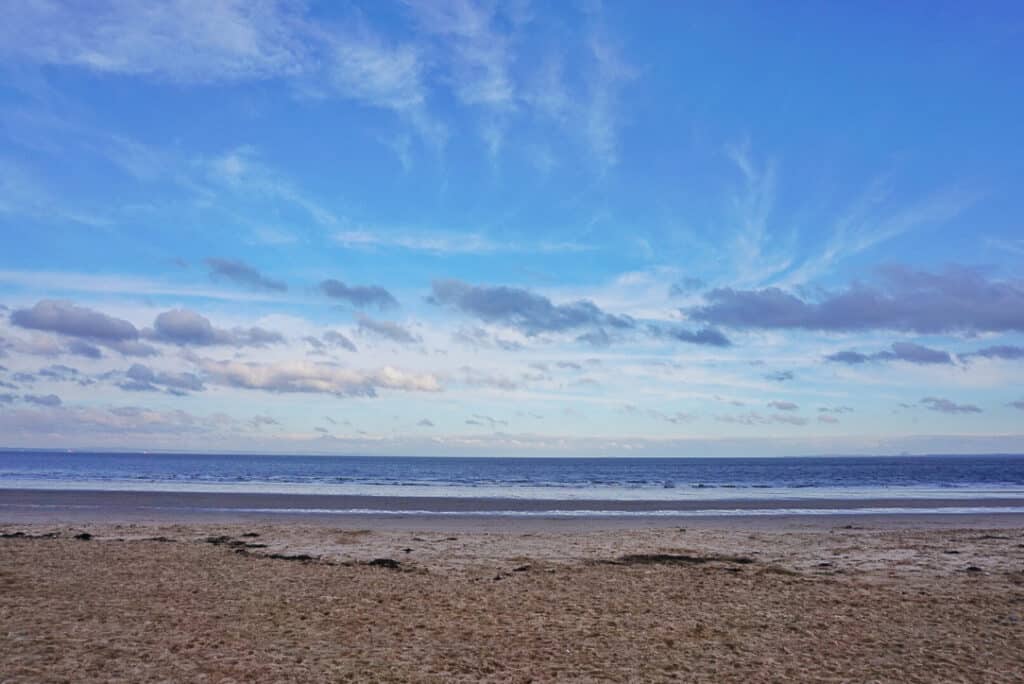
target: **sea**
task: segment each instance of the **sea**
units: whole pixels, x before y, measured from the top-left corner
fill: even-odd
[[[318,509],[295,505],[296,497],[288,497],[289,507],[274,512],[319,513],[541,515],[756,515],[844,513],[955,512],[973,513],[1024,512],[1024,455],[927,455],[879,457],[620,458],[509,458],[257,455],[236,454],[100,453],[83,451],[0,450],[0,489],[317,495]],[[324,495],[360,499],[357,507],[323,508]],[[420,511],[393,504],[403,500],[431,501]]]

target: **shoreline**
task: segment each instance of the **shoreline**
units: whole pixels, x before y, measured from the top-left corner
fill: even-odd
[[[880,528],[990,527],[1024,526],[1024,500],[1015,498],[966,500],[962,499],[748,499],[669,501],[550,500],[364,496],[301,494],[220,493],[81,490],[52,490],[0,488],[0,523],[176,522],[195,523],[269,522],[318,526],[358,526],[376,529],[551,530],[555,531],[676,527],[681,526],[762,529],[823,529],[854,524]]]

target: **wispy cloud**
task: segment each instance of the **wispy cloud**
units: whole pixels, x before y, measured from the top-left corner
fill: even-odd
[[[792,285],[802,284],[828,272],[836,263],[915,230],[943,224],[954,219],[978,201],[979,193],[957,188],[944,189],[916,202],[903,206],[893,206],[893,191],[882,178],[870,185],[867,191],[834,224],[830,238],[820,253],[807,259],[798,267],[785,275],[781,282]]]
[[[508,37],[494,28],[495,12],[491,6],[466,0],[440,0],[432,2],[416,2],[409,5],[423,31],[441,40],[452,75],[452,87],[457,97],[466,104],[500,108],[514,106],[516,91],[509,69],[511,57]]]
[[[365,30],[342,37],[330,34],[323,34],[329,46],[333,60],[330,64],[328,75],[334,88],[343,95],[370,105],[393,110],[404,115],[413,116],[422,112],[427,100],[426,88],[423,82],[423,68],[422,57],[413,45],[387,44],[383,39]]]
[[[392,231],[346,230],[334,234],[334,241],[347,248],[360,249],[396,248],[438,254],[489,254],[503,252],[577,252],[591,250],[590,246],[572,242],[543,242],[530,244],[495,240],[483,234],[470,232],[466,233],[418,231]]]
[[[585,133],[591,152],[599,164],[602,172],[607,172],[619,162],[619,130],[622,124],[620,105],[621,92],[624,86],[636,77],[636,71],[623,59],[618,45],[602,30],[591,35],[589,45],[594,65],[588,79],[588,101],[586,106]]]
[[[306,93],[321,95],[335,94],[365,105],[392,111],[415,131],[421,139],[435,149],[443,148],[448,136],[447,126],[431,113],[428,104],[430,90],[426,82],[429,60],[424,57],[422,48],[416,44],[390,42],[376,33],[362,21],[358,26],[330,31],[310,29],[322,42],[324,49],[323,63],[326,71],[321,85],[317,82],[305,82],[303,86]],[[407,142],[403,148],[395,150],[406,169],[411,164]]]
[[[796,415],[788,414],[776,414],[764,415],[757,412],[746,412],[748,413],[719,415],[714,418],[719,422],[749,426],[776,424],[787,424],[795,426],[802,426],[807,424],[807,419]]]
[[[338,225],[339,219],[332,211],[300,190],[292,181],[263,161],[255,147],[248,145],[241,145],[211,158],[200,160],[201,167],[206,169],[206,178],[220,186],[237,192],[260,197],[268,196],[293,205],[303,210],[318,224],[325,227],[333,227]]]
[[[777,179],[776,161],[771,160],[761,163],[757,162],[751,153],[749,141],[726,145],[725,154],[742,176],[742,185],[730,197],[730,215],[735,224],[732,228],[733,235],[732,254],[734,262],[733,270],[737,281],[747,283],[759,283],[787,269],[792,261],[792,244],[780,245],[781,236],[771,231],[769,223],[775,206]]]
[[[9,58],[29,60],[38,63],[76,66],[102,72],[152,76],[183,83],[206,83],[294,75],[306,70],[308,56],[299,35],[299,19],[290,3],[267,0],[239,3],[225,1],[205,3],[201,12],[188,0],[179,0],[152,5],[114,2],[93,3],[87,6],[74,3],[28,3],[6,16],[0,48]]]
[[[47,183],[22,164],[0,157],[0,219],[6,215],[50,222],[70,223],[95,228],[107,228],[112,225],[111,219],[103,213],[75,206],[64,198],[55,190],[50,188]]]
[[[1024,256],[1024,239],[1006,239],[990,237],[985,239],[985,244],[996,249],[1018,255]]]
[[[541,115],[583,138],[602,173],[618,164],[619,130],[622,124],[621,91],[638,73],[628,64],[596,4],[584,12],[586,55],[570,79],[560,45],[548,46],[549,57],[538,66],[521,54],[533,17],[524,4],[497,4],[467,0],[407,3],[409,30],[399,41],[372,26],[363,12],[349,11],[330,21],[316,20],[305,3],[282,0],[257,0],[245,3],[220,0],[204,4],[200,13],[189,0],[175,0],[148,7],[108,0],[89,5],[30,3],[9,14],[0,31],[0,55],[17,63],[45,64],[188,85],[275,80],[289,84],[298,97],[337,98],[394,113],[400,122],[431,147],[440,150],[447,142],[451,122],[442,120],[434,103],[449,98],[478,117],[476,128],[490,155],[496,160],[517,117]],[[399,158],[408,159],[408,149]]]
[[[0,283],[42,292],[61,293],[65,292],[130,295],[135,296],[166,296],[241,301],[264,301],[280,299],[280,294],[238,291],[230,289],[213,289],[201,286],[174,283],[128,275],[98,275],[85,273],[46,271],[0,270]]]

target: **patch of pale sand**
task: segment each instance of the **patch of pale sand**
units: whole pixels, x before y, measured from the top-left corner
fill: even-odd
[[[734,556],[744,556],[766,565],[778,565],[794,571],[836,574],[863,572],[925,576],[965,571],[969,568],[996,573],[1024,570],[1024,529],[874,529],[850,526],[802,531],[748,531],[732,528],[660,528],[563,532],[432,532],[334,528],[316,525],[135,524],[101,524],[67,527],[38,524],[16,526],[38,534],[50,532],[70,536],[85,530],[100,539],[201,541],[225,536],[239,543],[259,546],[247,550],[252,554],[306,555],[336,563],[358,563],[380,558],[391,558],[407,566],[424,568],[434,572],[460,572],[471,568],[502,571],[529,561],[565,565],[612,560],[622,555],[644,553]]]
[[[672,528],[562,533],[399,532],[284,525],[105,525],[66,528],[0,525],[0,531],[59,537],[0,539],[0,671],[3,681],[309,681],[313,680],[472,681],[610,680],[615,681],[1020,681],[1024,657],[1024,530],[896,530],[844,529],[787,532]],[[625,565],[605,563],[629,554],[747,557],[754,563],[658,564]],[[375,558],[395,558],[407,572],[364,565]],[[311,555],[324,561],[307,563],[261,557]],[[95,536],[87,541],[73,538],[84,531]]]

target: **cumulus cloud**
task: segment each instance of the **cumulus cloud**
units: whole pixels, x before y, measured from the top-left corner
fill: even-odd
[[[459,328],[451,337],[454,342],[475,348],[496,348],[505,351],[521,351],[526,347],[517,341],[503,338],[480,327]]]
[[[139,357],[151,357],[159,355],[159,351],[155,348],[140,341],[125,341],[123,342],[115,342],[107,344],[106,346],[126,356]]]
[[[102,351],[96,346],[81,340],[70,340],[65,348],[67,352],[73,355],[79,356],[92,359],[97,359],[102,358]]]
[[[81,374],[78,369],[61,364],[54,364],[41,369],[37,373],[42,377],[58,380],[71,379]]]
[[[352,352],[357,352],[358,350],[356,346],[351,339],[338,331],[328,330],[323,334],[323,338],[326,343],[346,350]]]
[[[777,414],[765,415],[755,412],[749,412],[740,414],[729,414],[716,416],[715,419],[720,422],[750,426],[778,423],[802,426],[807,424],[807,419],[791,414]]]
[[[132,341],[138,338],[138,331],[133,324],[125,320],[115,318],[94,310],[77,306],[67,301],[41,300],[29,309],[18,309],[10,314],[10,319],[13,324],[21,328],[52,332],[73,337],[78,337],[110,343]]]
[[[173,438],[187,434],[208,434],[228,428],[238,427],[231,418],[222,413],[217,413],[207,416],[196,416],[180,410],[163,411],[135,406],[117,406],[108,408],[58,405],[54,406],[36,406],[10,411],[0,412],[0,432],[6,435],[17,435],[31,439],[41,435],[69,436],[76,440],[81,439],[83,434],[108,438],[110,444],[123,445],[124,435],[167,435]],[[178,442],[173,441],[164,443],[171,447]]]
[[[1009,345],[996,345],[979,349],[975,351],[959,354],[960,358],[966,361],[972,358],[979,357],[991,359],[1012,360],[1019,360],[1024,359],[1024,347]]]
[[[716,328],[712,327],[705,327],[694,331],[678,327],[670,328],[661,326],[651,325],[647,327],[652,336],[670,339],[686,343],[718,347],[728,347],[732,344],[726,335]]]
[[[87,386],[95,383],[92,379],[84,376],[78,369],[61,364],[57,364],[42,368],[37,373],[38,377],[53,381],[64,382],[74,382],[82,386]]]
[[[465,424],[473,426],[485,427],[494,430],[501,426],[506,426],[508,425],[507,421],[494,418],[490,416],[479,414],[473,414],[472,417],[466,420]]]
[[[519,383],[505,376],[467,366],[460,367],[461,375],[461,381],[466,385],[478,387],[487,387],[501,390],[510,391],[519,388]]]
[[[216,258],[209,258],[205,260],[211,278],[224,279],[253,289],[283,292],[287,290],[287,284],[282,281],[272,279],[251,266],[241,261]]]
[[[952,356],[947,352],[926,347],[915,343],[901,342],[896,342],[891,345],[891,349],[868,354],[847,350],[825,356],[827,361],[852,365],[858,365],[873,362],[899,361],[921,365],[950,364],[954,363]]]
[[[893,266],[879,270],[880,282],[873,284],[855,283],[844,291],[826,293],[815,299],[805,298],[778,288],[755,290],[714,289],[705,294],[705,304],[686,310],[690,318],[710,324],[738,328],[796,329],[833,331],[897,330],[926,334],[958,332],[991,332],[1024,331],[1024,287],[1018,281],[995,281],[974,270],[963,268],[951,268],[939,273],[916,271],[903,267]]]
[[[65,346],[55,336],[40,334],[31,334],[27,340],[19,337],[0,338],[0,348],[4,356],[8,356],[8,351],[35,356],[48,357],[57,357],[65,352]]]
[[[418,421],[417,425],[421,427],[435,427],[435,424],[430,420],[425,418]]]
[[[341,396],[355,396],[374,397],[379,389],[402,391],[435,392],[442,388],[435,375],[407,373],[388,366],[372,371],[341,368],[335,365],[296,361],[263,364],[200,359],[199,365],[210,383],[236,388],[260,390],[279,393],[320,393]]]
[[[642,410],[634,405],[628,405],[624,407],[624,411],[629,414],[636,415],[642,414],[650,417],[654,419],[677,425],[691,422],[696,420],[697,416],[691,413],[677,412],[668,413],[654,409]]]
[[[256,327],[243,328],[239,327],[228,330],[214,327],[207,318],[189,309],[174,309],[160,313],[156,318],[152,331],[145,331],[146,336],[156,341],[184,346],[189,345],[199,346],[222,345],[238,347],[260,347],[284,342],[285,338],[279,333]]]
[[[53,407],[60,406],[62,402],[61,398],[54,394],[41,395],[33,394],[27,394],[22,397],[24,401],[28,403],[46,407]]]
[[[361,314],[357,317],[358,329],[361,333],[369,333],[402,344],[408,344],[417,343],[421,341],[420,337],[414,334],[399,324],[393,322],[376,320]]]
[[[201,379],[195,374],[186,372],[172,373],[156,371],[149,367],[142,364],[133,364],[124,374],[124,378],[117,386],[126,391],[162,391],[179,396],[192,391],[203,391],[205,388]]]
[[[475,286],[461,281],[448,279],[433,281],[431,301],[437,304],[447,306],[487,322],[500,324],[518,329],[529,337],[544,333],[566,332],[590,328],[604,332],[604,328],[627,329],[634,327],[634,320],[627,316],[608,314],[590,301],[580,300],[564,304],[555,304],[545,297],[520,288]]]
[[[603,328],[598,328],[580,335],[575,338],[576,341],[600,348],[604,348],[610,346],[612,342],[612,336],[608,334],[607,330]]]
[[[841,421],[833,415],[823,414],[817,417],[818,422],[826,424],[837,424]]]
[[[152,356],[158,354],[156,349],[139,341],[139,331],[128,321],[112,317],[103,313],[65,301],[57,300],[40,300],[32,308],[15,310],[10,315],[10,321],[15,326],[31,330],[51,332],[63,336],[85,340],[85,344],[76,344],[72,340],[67,347],[49,341],[51,349],[46,351],[46,355],[55,355],[66,351],[94,358],[99,357],[99,351],[94,345],[101,345],[119,352],[127,356]],[[33,345],[48,342],[37,338],[27,344]],[[37,350],[28,353],[42,353]]]
[[[249,422],[250,425],[257,429],[266,426],[280,426],[281,424],[279,421],[270,416],[264,415],[255,415]]]
[[[1020,410],[1024,410],[1024,399],[1014,401],[1007,404],[1009,407],[1018,409]]]
[[[777,410],[782,411],[795,411],[799,409],[798,405],[792,402],[786,401],[768,401],[768,406]]]
[[[795,380],[795,372],[788,370],[783,371],[778,371],[764,375],[765,379],[776,382],[785,382]]]
[[[960,414],[981,413],[982,409],[972,404],[958,404],[946,398],[932,397],[926,397],[921,399],[919,403],[929,410],[949,414]]]
[[[379,286],[350,286],[340,281],[333,279],[321,281],[319,287],[322,293],[331,298],[345,301],[357,308],[363,308],[374,306],[382,310],[398,307],[398,302],[389,291]]]
[[[324,342],[317,338],[312,336],[306,336],[301,339],[312,347],[312,351],[308,353],[323,355],[326,346]]]

